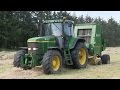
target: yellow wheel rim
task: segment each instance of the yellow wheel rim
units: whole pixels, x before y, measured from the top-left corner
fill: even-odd
[[[79,63],[82,65],[84,65],[86,61],[86,52],[84,48],[80,48],[79,52],[78,53]]]
[[[59,69],[60,65],[60,58],[57,56],[53,56],[52,59],[52,68],[55,72],[56,71]]]

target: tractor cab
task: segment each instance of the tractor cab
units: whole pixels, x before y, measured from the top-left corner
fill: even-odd
[[[70,20],[46,20],[44,21],[43,22],[42,28],[42,32],[41,36],[52,36],[56,37],[60,48],[64,48],[66,44],[70,39],[70,37],[74,36],[73,31],[73,24],[74,22]]]
[[[72,36],[73,34],[73,24],[74,22],[70,20],[46,20],[44,21],[43,22],[42,30],[43,28],[42,32],[42,36],[47,36],[51,35],[58,36],[64,36],[62,35]]]

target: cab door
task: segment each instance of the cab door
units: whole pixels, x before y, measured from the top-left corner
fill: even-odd
[[[64,38],[63,36],[64,40],[64,44],[65,48],[68,48],[69,43],[71,39],[73,36],[73,23],[70,21],[66,22],[63,23],[63,28]]]

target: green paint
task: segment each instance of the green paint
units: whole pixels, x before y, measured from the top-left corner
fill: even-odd
[[[75,36],[76,37],[78,37],[78,30],[80,29],[84,30],[89,29],[91,29],[91,38],[89,43],[86,43],[86,47],[90,50],[89,53],[89,54],[94,55],[100,55],[101,57],[101,53],[105,48],[105,44],[103,44],[102,33],[100,26],[100,25],[93,23],[90,23],[86,24],[78,24],[76,25],[74,30]]]
[[[44,24],[51,23],[63,23],[61,24],[62,30],[61,28],[62,32],[62,35],[60,36],[50,35],[48,36],[34,37],[27,40],[28,48],[32,50],[28,50],[28,53],[23,56],[22,55],[21,62],[21,67],[33,67],[41,65],[41,62],[45,53],[48,51],[48,47],[49,48],[55,47],[61,49],[63,56],[64,54],[64,59],[62,60],[65,60],[66,64],[71,65],[72,63],[71,52],[69,51],[75,47],[72,46],[74,46],[78,39],[73,35],[75,33],[73,33],[69,35],[68,35],[64,32],[67,32],[64,30],[68,30],[69,32],[69,33],[73,30],[73,26],[74,22],[70,20],[47,20],[42,23]],[[66,39],[65,43],[66,41],[65,45],[62,46],[66,46],[62,48],[64,49],[60,48],[60,42],[58,42],[60,38],[62,40]],[[66,23],[68,24],[67,29],[64,29],[64,27],[66,24]],[[33,50],[33,48],[37,48],[37,50]],[[71,30],[69,27],[72,25]],[[59,27],[55,28],[57,29]],[[53,30],[56,31],[57,31],[57,30]],[[51,24],[53,25],[55,24]],[[48,30],[50,30],[49,28]]]
[[[28,39],[27,43],[28,42],[55,42],[54,37],[52,36],[46,36],[42,37],[36,37]]]

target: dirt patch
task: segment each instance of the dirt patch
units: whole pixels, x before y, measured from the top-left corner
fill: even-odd
[[[5,51],[1,51],[0,54],[0,60],[8,60],[13,59],[14,55],[16,52],[11,52]]]
[[[20,78],[24,79],[28,79],[29,77],[29,79],[33,77],[38,76],[41,74],[42,74],[42,70],[39,66],[39,68],[35,68],[31,70],[23,70],[20,68],[14,68],[16,67],[12,68],[8,71],[0,75],[0,78],[9,79],[22,79]]]
[[[109,47],[107,48],[106,49],[106,50],[101,53],[105,54],[120,54],[120,47]]]

